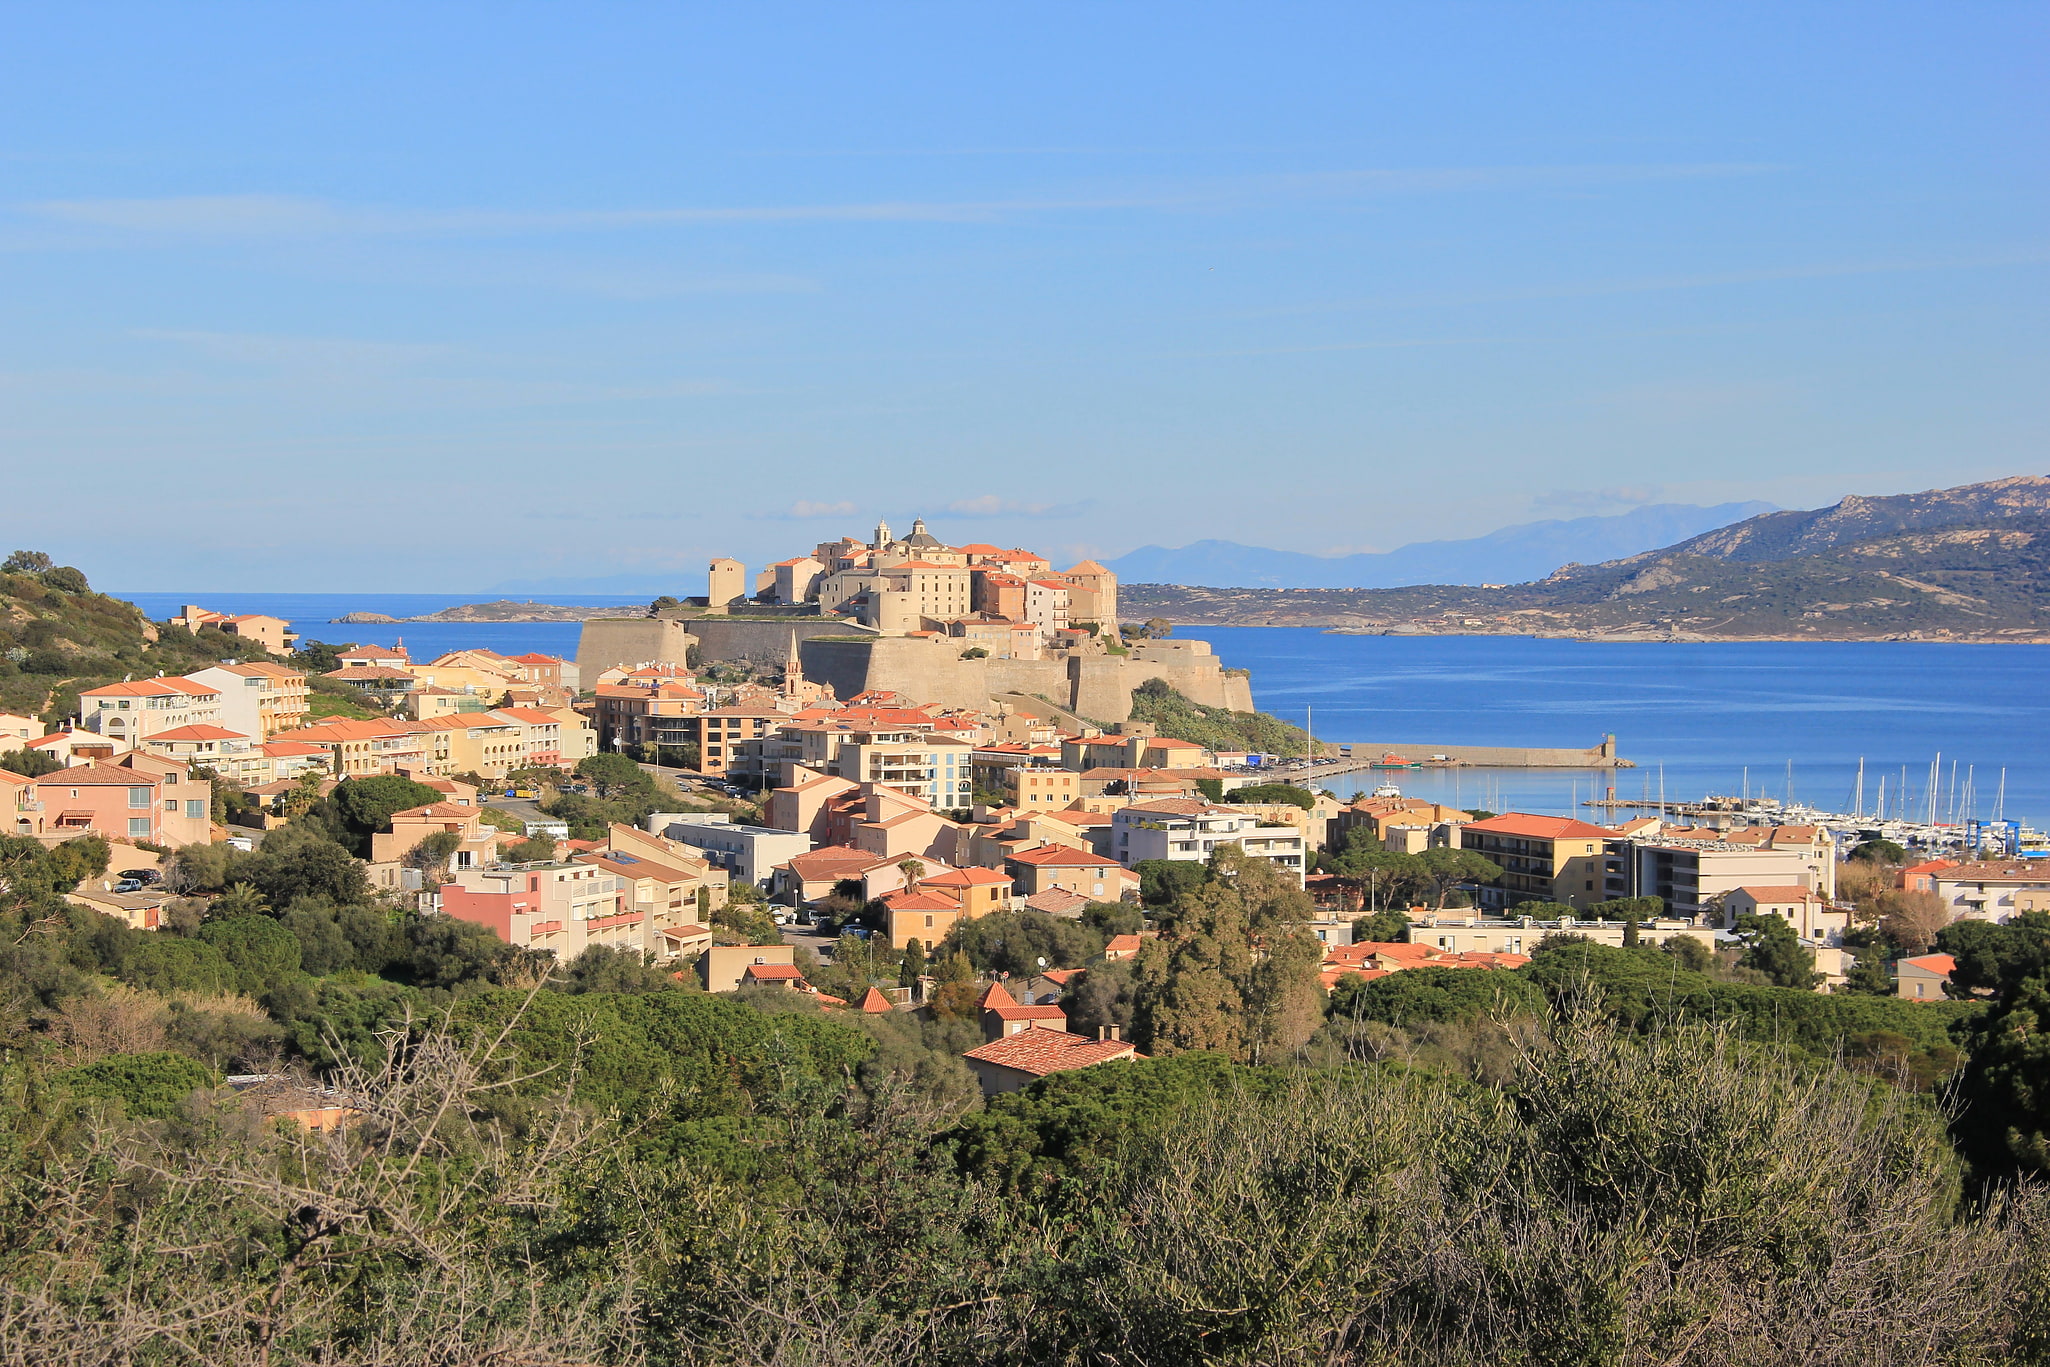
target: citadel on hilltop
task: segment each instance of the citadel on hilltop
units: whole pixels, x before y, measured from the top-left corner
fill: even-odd
[[[1129,717],[1133,688],[1159,677],[1199,704],[1249,711],[1254,708],[1247,676],[1224,670],[1204,641],[1124,640],[1119,624],[1116,574],[1091,559],[1059,571],[1042,554],[980,543],[950,546],[931,534],[922,518],[901,538],[882,522],[867,543],[848,536],[761,569],[751,581],[742,562],[724,557],[710,561],[704,597],[659,601],[646,617],[589,619],[583,626],[577,662],[588,678],[620,665],[782,659],[795,648],[805,676],[847,697],[882,689],[930,703],[973,708],[1011,696],[1046,701],[1085,718],[1116,722]]]

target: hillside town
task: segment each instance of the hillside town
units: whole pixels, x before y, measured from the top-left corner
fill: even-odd
[[[76,717],[51,732],[27,716],[0,716],[0,748],[27,762],[0,769],[0,804],[17,834],[52,849],[86,838],[107,843],[105,869],[67,894],[74,903],[155,932],[196,892],[188,851],[218,845],[249,853],[319,809],[356,813],[361,883],[394,912],[469,923],[512,950],[567,968],[593,952],[622,955],[713,992],[787,992],[822,1010],[972,1015],[986,1039],[962,1056],[991,1095],[1054,1072],[1136,1057],[1131,1018],[1085,996],[1090,981],[1170,959],[1192,925],[1187,898],[1220,877],[1263,889],[1260,913],[1233,929],[1250,964],[1295,956],[1300,987],[1329,995],[1415,969],[1514,970],[1549,943],[1660,947],[1690,966],[1780,964],[1779,984],[1941,1001],[1953,964],[1945,954],[1899,954],[1878,971],[1870,929],[1885,896],[1934,904],[1922,950],[1942,924],[2050,909],[2050,871],[2025,863],[1900,860],[1876,895],[1867,864],[1843,864],[1842,833],[1818,825],[1690,824],[1650,816],[1609,826],[1535,813],[1457,810],[1386,787],[1351,800],[1294,781],[1295,758],[1176,734],[1173,720],[1088,721],[1053,702],[1012,691],[969,705],[882,688],[847,695],[810,676],[788,608],[1027,661],[1093,646],[1122,655],[1168,636],[1166,623],[1117,624],[1115,576],[1088,561],[1056,575],[1042,556],[981,545],[945,546],[918,521],[908,536],[834,542],[762,570],[750,605],[737,562],[712,560],[700,609],[785,627],[782,655],[618,661],[591,673],[560,657],[466,649],[416,661],[401,642],[305,651],[283,620],[184,607],[163,630],[214,630],[251,643],[251,659],[81,690]],[[1003,966],[981,941],[996,927],[1054,952]],[[1136,698],[1187,702],[1156,678]]]

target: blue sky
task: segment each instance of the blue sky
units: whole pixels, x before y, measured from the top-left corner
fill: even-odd
[[[1329,553],[1473,534],[1535,518],[1759,496],[1791,507],[2046,469],[2044,79],[2050,9],[2040,4],[437,5],[7,5],[0,63],[0,542],[46,548],[117,589],[473,590],[507,579],[674,573],[693,592],[714,553],[762,563],[842,532],[922,514],[951,539],[1030,544],[1063,559],[1215,537]]]

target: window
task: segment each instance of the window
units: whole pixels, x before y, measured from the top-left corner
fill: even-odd
[[[179,804],[177,799],[174,798],[165,800],[165,809],[174,814],[179,810]]]
[[[131,817],[128,822],[128,833],[130,837],[147,839],[151,834],[151,822],[149,817]]]
[[[129,787],[127,806],[132,809],[146,809],[152,805],[152,790],[147,787]]]

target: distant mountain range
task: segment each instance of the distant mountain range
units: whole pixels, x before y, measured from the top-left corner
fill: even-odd
[[[1120,598],[1127,619],[1156,615],[1185,623],[1326,626],[1395,633],[1544,634],[1653,639],[1817,639],[2050,640],[2050,478],[2024,476],[1942,490],[1880,498],[1853,496],[1822,510],[1765,513],[1653,550],[1591,564],[1567,564],[1540,580],[1491,589],[1449,584],[1377,589],[1265,590],[1126,583]]]
[[[1208,539],[1175,550],[1149,545],[1106,563],[1124,583],[1165,583],[1222,587],[1321,588],[1381,588],[1423,584],[1508,584],[1539,579],[1566,563],[1610,560],[1669,545],[1775,509],[1777,505],[1754,501],[1711,506],[1653,504],[1621,514],[1519,524],[1475,538],[1414,543],[1386,552],[1327,557]]]
[[[492,585],[486,592],[508,595],[592,595],[667,594],[678,596],[705,591],[705,570],[701,567],[695,571],[650,572],[646,571],[628,572],[602,577],[542,579],[505,581]]]

